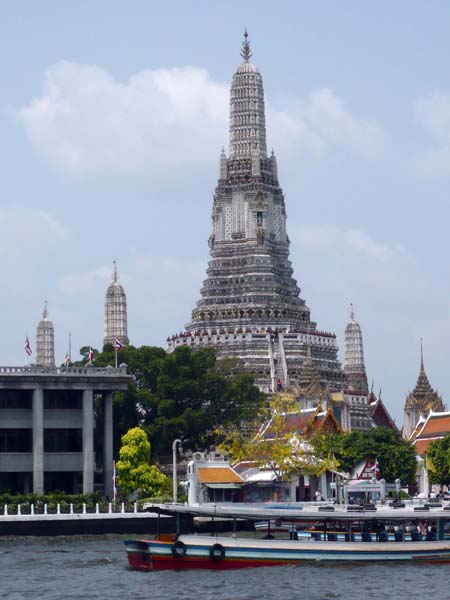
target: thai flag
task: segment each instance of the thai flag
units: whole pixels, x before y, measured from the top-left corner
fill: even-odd
[[[113,490],[113,501],[116,502],[117,497],[117,493],[116,474],[116,464],[114,460],[113,463],[113,474],[112,478]]]
[[[380,475],[380,469],[378,461],[378,459],[375,459],[375,461],[372,467],[371,468],[372,473],[373,473],[375,478],[378,479],[379,479]]]
[[[24,345],[24,349],[27,355],[29,356],[33,353],[32,352],[28,336],[26,336]]]
[[[92,347],[89,348],[88,358],[88,362],[91,363],[93,362],[94,356],[94,352]]]
[[[123,347],[123,344],[117,336],[115,339],[115,348],[116,352],[120,351]]]

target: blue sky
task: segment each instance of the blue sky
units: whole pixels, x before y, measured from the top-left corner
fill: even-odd
[[[450,60],[450,4],[444,1],[368,2],[355,1],[279,2],[148,2],[2,2],[0,8],[0,231],[2,331],[0,364],[24,364],[23,339],[27,333],[33,341],[45,298],[55,327],[57,361],[63,362],[70,330],[75,349],[85,344],[102,346],[104,293],[116,258],[128,298],[130,338],[134,344],[164,345],[166,336],[183,328],[198,297],[207,264],[212,193],[217,179],[220,148],[228,145],[228,85],[238,63],[243,28],[248,27],[255,62],[264,77],[269,148],[274,147],[286,199],[293,270],[319,328],[337,332],[343,361],[343,334],[352,301],[363,331],[368,375],[400,425],[406,392],[415,386],[419,364],[419,339],[423,336],[426,368],[431,382],[449,402],[449,306]]]

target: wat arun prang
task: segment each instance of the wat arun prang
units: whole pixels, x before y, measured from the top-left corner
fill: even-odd
[[[232,78],[230,94],[230,136],[229,157],[222,149],[218,184],[215,191],[212,214],[212,231],[209,240],[211,258],[201,292],[201,298],[192,312],[192,320],[186,327],[186,331],[168,338],[168,351],[184,345],[194,348],[211,347],[216,349],[218,357],[240,357],[263,391],[273,391],[295,385],[301,374],[309,349],[319,378],[331,391],[346,388],[345,377],[337,357],[336,334],[320,331],[310,317],[310,310],[301,297],[289,258],[289,240],[286,230],[286,212],[283,192],[279,184],[275,154],[267,155],[263,82],[258,69],[249,61],[252,55],[246,31],[241,52],[243,60]]]

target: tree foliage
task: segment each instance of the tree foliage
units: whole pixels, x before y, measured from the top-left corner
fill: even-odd
[[[430,483],[450,485],[450,435],[446,435],[444,438],[438,439],[430,443],[427,450],[426,457],[426,464]]]
[[[254,377],[243,370],[241,362],[235,359],[216,360],[214,350],[202,349],[193,352],[187,347],[181,347],[169,354],[161,348],[145,346],[138,348],[128,346],[119,351],[119,364],[125,363],[135,379],[125,392],[116,392],[114,396],[114,416],[115,428],[114,447],[117,451],[121,437],[128,429],[139,426],[145,429],[150,440],[154,458],[171,452],[171,445],[174,439],[181,437],[187,440],[183,445],[194,449],[214,442],[213,430],[220,425],[239,424],[242,420],[254,418],[265,400],[265,396],[254,384]],[[115,349],[110,345],[105,345],[103,351],[95,356],[94,365],[103,367],[115,365]]]
[[[397,477],[405,484],[411,483],[415,480],[416,466],[416,454],[414,446],[409,441],[402,438],[400,433],[388,428],[378,427],[367,431],[354,431],[350,433],[341,433],[333,435],[325,435],[319,432],[314,435],[310,440],[314,448],[316,455],[323,458],[333,456],[339,461],[341,470],[349,472],[360,462],[367,458],[373,460],[377,459],[379,464],[381,477],[388,482],[394,482]]]
[[[119,460],[116,464],[118,485],[121,495],[126,496],[137,490],[139,498],[150,497],[157,497],[170,493],[171,483],[169,479],[155,466],[149,464],[151,446],[146,433],[140,427],[136,427],[129,430],[126,434],[122,436],[122,444],[119,454]]]
[[[298,404],[293,397],[287,394],[277,394],[271,399],[268,410],[263,411],[265,422],[256,436],[248,436],[240,429],[236,427],[220,427],[218,433],[223,436],[220,448],[229,454],[231,459],[236,462],[245,461],[250,461],[261,468],[267,468],[274,472],[278,479],[282,481],[288,481],[291,475],[299,472],[312,475],[319,475],[324,469],[325,461],[318,461],[311,451],[311,447],[294,432],[288,430],[287,423],[289,414],[298,410]]]

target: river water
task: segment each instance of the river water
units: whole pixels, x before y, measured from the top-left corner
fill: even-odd
[[[182,600],[209,600],[298,599],[307,600],[388,598],[392,599],[425,600],[429,595],[445,600],[450,598],[450,565],[402,565],[386,564],[329,566],[321,564],[261,568],[236,571],[137,572],[129,570],[123,540],[130,536],[109,535],[105,536],[80,536],[45,538],[28,537],[0,538],[0,596],[2,600],[43,599],[47,600],[96,599],[113,600],[117,599]]]

